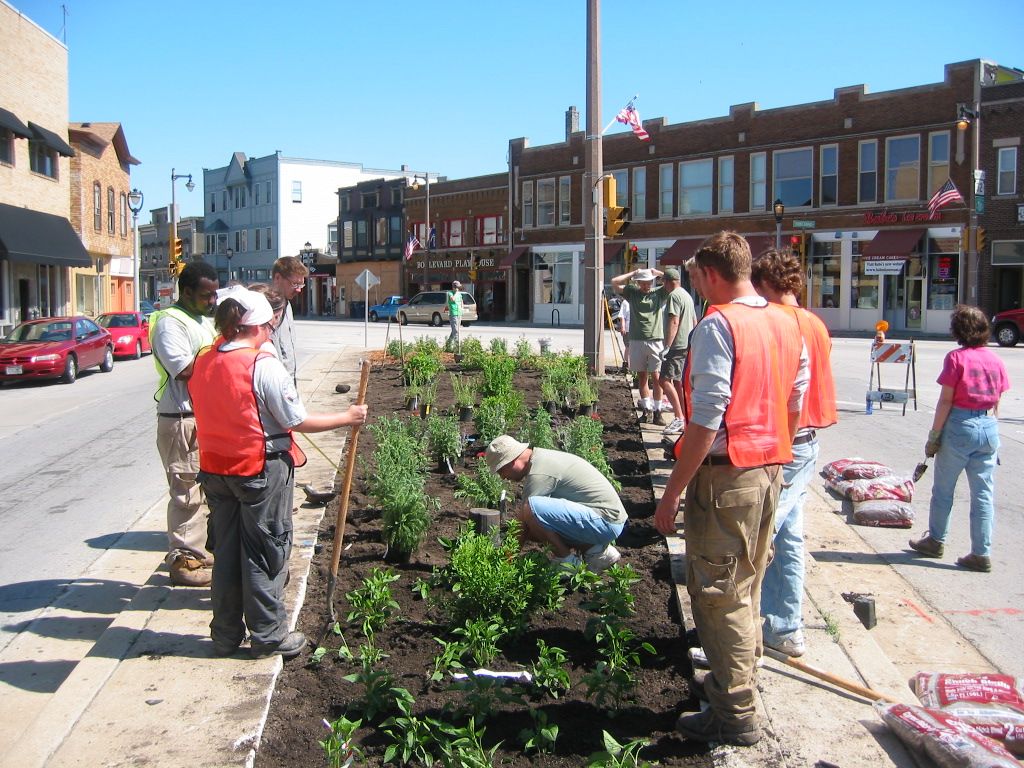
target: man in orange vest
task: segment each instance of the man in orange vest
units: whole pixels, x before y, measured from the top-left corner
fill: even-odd
[[[687,583],[693,616],[711,670],[703,683],[711,706],[707,711],[681,715],[675,729],[687,739],[744,746],[756,744],[762,736],[754,697],[756,661],[761,652],[760,588],[773,534],[773,519],[781,482],[781,467],[792,460],[791,446],[807,385],[807,359],[794,318],[758,295],[751,282],[751,254],[745,238],[733,232],[722,232],[707,239],[694,255],[701,291],[711,305],[692,335],[683,383],[687,428],[676,447],[677,461],[656,511],[655,525],[663,535],[674,534],[680,499],[685,488],[684,524],[686,533]]]
[[[799,429],[793,442],[793,460],[783,468],[783,485],[775,515],[774,555],[765,572],[761,595],[761,614],[764,619],[763,634],[764,645],[791,656],[801,656],[805,650],[802,615],[804,568],[803,511],[807,485],[815,471],[818,449],[816,430],[828,427],[837,422],[835,389],[830,362],[831,340],[827,328],[817,316],[799,306],[797,299],[803,288],[801,263],[794,256],[771,248],[753,261],[752,281],[758,294],[792,314],[797,322],[809,357],[810,381],[800,416]]]

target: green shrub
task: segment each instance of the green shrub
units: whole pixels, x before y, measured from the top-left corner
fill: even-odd
[[[467,376],[459,374],[452,374],[450,375],[455,404],[457,407],[471,407],[475,405],[477,392],[480,384],[479,378],[475,376]]]
[[[621,484],[615,476],[606,458],[603,445],[603,426],[600,421],[587,416],[580,416],[558,429],[558,437],[563,450],[581,457],[590,463],[603,474],[617,491],[621,490]]]
[[[405,360],[404,372],[407,382],[424,385],[435,380],[442,371],[444,367],[439,357],[432,354],[427,350],[416,350]]]
[[[478,337],[467,337],[461,341],[461,352],[463,356],[462,367],[467,370],[479,370],[482,366],[482,360],[486,355],[481,342]]]
[[[484,397],[474,413],[474,425],[483,442],[488,443],[500,434],[514,433],[523,416],[525,410],[523,393],[518,391],[512,391],[501,397],[496,396]]]
[[[516,363],[514,359],[505,354],[493,354],[483,357],[481,362],[483,374],[483,378],[481,386],[481,394],[485,397],[502,397],[514,391],[513,382],[516,369]]]
[[[382,532],[389,549],[402,554],[408,554],[416,551],[424,539],[432,518],[431,513],[439,510],[440,504],[438,498],[428,497],[423,491],[405,487],[395,493],[382,508]]]
[[[462,474],[458,476],[454,493],[455,497],[471,500],[479,506],[498,510],[502,495],[510,490],[509,485],[501,478],[490,470],[485,460],[481,458],[477,463],[474,475]]]
[[[551,415],[544,409],[537,409],[532,419],[528,420],[519,438],[533,447],[553,449],[557,447],[555,435],[552,425]]]
[[[489,352],[494,356],[508,356],[508,350],[507,343],[503,337],[493,337],[489,344]]]
[[[463,443],[458,421],[454,416],[444,417],[432,414],[426,421],[426,432],[432,455],[440,462],[448,462],[451,466],[461,457],[463,450]]]

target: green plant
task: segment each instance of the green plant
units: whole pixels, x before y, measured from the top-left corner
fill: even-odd
[[[598,400],[598,393],[592,381],[589,377],[585,376],[575,380],[573,395],[577,403],[581,405],[592,405]]]
[[[466,670],[465,677],[453,681],[449,689],[462,693],[462,698],[452,708],[462,715],[482,721],[497,711],[499,704],[512,704],[523,705],[523,697],[517,688],[507,688],[503,680],[487,675],[477,674],[472,670]]]
[[[547,376],[541,382],[540,389],[542,402],[558,402],[559,394],[555,382]]]
[[[533,665],[531,670],[536,687],[545,691],[553,698],[557,699],[561,693],[568,691],[570,687],[570,678],[566,667],[568,659],[564,650],[555,646],[548,646],[543,640],[537,639],[538,659]]]
[[[393,598],[390,584],[398,581],[399,576],[390,569],[380,568],[373,568],[369,576],[364,579],[362,586],[347,593],[346,598],[352,607],[347,616],[347,621],[358,623],[367,643],[372,645],[374,635],[386,625],[392,614],[400,606]]]
[[[437,759],[433,751],[437,743],[441,725],[440,721],[429,717],[418,717],[412,714],[413,699],[409,697],[395,702],[400,714],[391,716],[381,724],[381,730],[391,738],[392,742],[385,748],[384,763],[395,761],[402,765],[414,762],[431,767]]]
[[[463,356],[462,367],[467,370],[479,370],[481,367],[481,361],[486,354],[483,348],[481,341],[476,337],[468,337],[461,342],[461,351]]]
[[[410,346],[397,339],[393,339],[388,342],[386,349],[386,352],[389,357],[397,359],[401,358],[409,347]]]
[[[460,728],[446,724],[441,724],[441,731],[450,738],[442,750],[443,764],[452,768],[491,768],[495,765],[494,756],[501,743],[496,744],[489,752],[483,747],[483,739],[485,732],[485,728],[475,729],[475,717],[470,717],[468,723]]]
[[[362,720],[350,721],[343,715],[332,722],[325,719],[321,721],[331,731],[331,735],[318,743],[324,751],[329,768],[342,768],[350,765],[357,759],[361,762],[365,757],[363,751],[354,743],[353,738],[354,732],[362,725]]]
[[[833,641],[837,643],[839,642],[841,633],[838,621],[829,612],[825,611],[821,613],[825,622],[827,634],[831,637]]]
[[[524,402],[523,393],[518,391],[511,391],[502,396],[490,396],[484,397],[474,413],[474,425],[483,442],[488,443],[500,434],[513,433],[524,412]]]
[[[556,448],[556,439],[552,424],[551,414],[543,409],[537,409],[534,414],[533,418],[529,420],[525,426],[520,438],[534,448],[545,448],[552,449]]]
[[[439,357],[426,350],[418,350],[406,358],[404,368],[405,379],[410,383],[417,383],[421,385],[434,381],[443,369],[443,364]]]
[[[411,591],[421,600],[425,600],[429,597],[430,589],[430,582],[418,576],[417,578],[411,587]]]
[[[453,634],[461,638],[466,653],[470,655],[474,664],[479,668],[490,664],[499,653],[498,644],[507,633],[501,621],[484,617],[473,619],[467,619],[463,626],[452,629]]]
[[[493,337],[489,344],[489,352],[493,355],[508,356],[508,350],[507,343],[503,337]]]
[[[482,507],[493,509],[498,509],[503,495],[508,493],[510,489],[508,483],[491,470],[484,459],[478,459],[475,470],[473,475],[458,475],[454,497],[467,499]]]
[[[505,353],[493,353],[481,359],[482,373],[481,393],[485,397],[503,397],[513,391],[513,383],[516,367],[516,361]]]
[[[532,729],[525,729],[520,732],[519,737],[523,742],[525,752],[535,751],[542,754],[553,752],[559,729],[557,724],[549,724],[546,713],[542,710],[529,710],[534,725]]]
[[[455,404],[458,407],[471,407],[475,405],[476,399],[476,393],[479,386],[479,379],[474,376],[466,376],[459,374],[452,374],[450,375]]]
[[[414,553],[422,542],[432,519],[432,515],[440,506],[440,501],[435,497],[428,497],[422,490],[407,487],[397,490],[383,507],[381,516],[383,536],[390,550],[404,554]]]
[[[621,744],[607,731],[602,732],[605,750],[591,755],[586,763],[587,768],[651,768],[652,764],[640,758],[639,752],[650,744],[641,738]]]
[[[446,672],[453,670],[461,670],[465,668],[461,661],[466,654],[465,642],[459,641],[448,641],[435,637],[434,640],[441,645],[442,649],[438,655],[434,657],[434,667],[430,679],[435,682],[443,679]]]
[[[436,402],[437,390],[437,379],[433,378],[426,382],[420,382],[420,400],[422,404],[431,406]]]
[[[374,648],[365,645],[360,647],[359,662],[359,671],[342,677],[345,681],[361,685],[363,689],[361,708],[364,717],[372,721],[376,715],[389,711],[400,698],[405,697],[412,698],[406,689],[392,686],[393,678],[388,670],[375,667],[388,656]]]
[[[457,419],[453,416],[444,417],[432,414],[427,420],[426,427],[427,438],[432,455],[440,462],[447,462],[450,470],[452,466],[461,456],[463,449],[463,442],[462,437]]]
[[[520,368],[530,368],[534,366],[534,355],[531,343],[525,336],[520,336],[516,341],[514,349],[514,354]]]
[[[621,490],[621,484],[617,479],[606,459],[603,444],[603,426],[600,421],[585,416],[575,418],[558,429],[557,434],[563,450],[581,457],[590,463],[609,480],[616,491]]]

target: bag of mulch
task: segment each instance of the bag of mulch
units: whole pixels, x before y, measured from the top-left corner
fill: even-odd
[[[909,477],[890,474],[883,476],[847,481],[846,492],[847,497],[856,502],[860,501],[888,499],[905,502],[912,501],[914,486],[913,480]]]
[[[874,527],[905,528],[911,528],[915,519],[913,509],[908,503],[892,499],[873,499],[862,501],[854,501],[853,506],[853,519],[856,524]]]
[[[823,468],[822,473],[826,480],[830,478],[838,480],[853,480],[874,478],[893,474],[892,468],[880,463],[856,457],[834,460]]]
[[[941,710],[877,701],[873,705],[885,723],[909,749],[918,754],[926,756],[941,768],[1020,768],[1020,763],[998,742],[980,733],[963,721]]]
[[[919,673],[910,680],[911,687],[923,706],[940,709],[967,723],[986,736],[1001,741],[1010,752],[1019,755],[1024,754],[1024,680],[1007,675],[989,674],[963,674]]]

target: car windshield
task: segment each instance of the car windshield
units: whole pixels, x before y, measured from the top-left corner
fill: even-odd
[[[43,341],[66,341],[72,339],[72,323],[64,321],[65,322],[37,323],[24,324],[16,328],[6,337],[5,341],[10,342]]]
[[[115,328],[136,327],[137,323],[134,315],[130,314],[112,314],[108,315],[103,315],[97,318],[97,322],[104,327]]]

